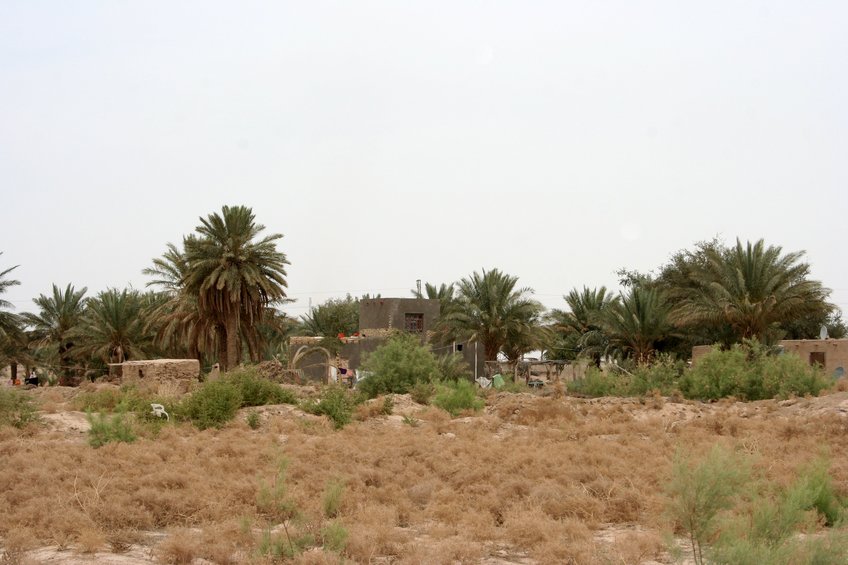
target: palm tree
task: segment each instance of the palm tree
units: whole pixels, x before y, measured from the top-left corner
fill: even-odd
[[[359,308],[360,300],[355,298],[348,294],[344,299],[331,298],[313,308],[306,314],[301,316],[300,326],[297,330],[299,334],[308,336],[335,337],[339,334],[351,335],[359,330]]]
[[[20,321],[17,315],[3,310],[13,308],[13,305],[5,299],[0,298],[0,339],[20,330]],[[0,294],[5,294],[9,288],[20,284],[20,281],[13,279],[8,279],[7,275],[19,266],[16,265],[0,272]]]
[[[599,324],[599,319],[606,308],[618,301],[604,286],[593,289],[584,286],[582,290],[572,289],[564,298],[569,307],[568,311],[553,309],[547,317],[551,324],[552,334],[551,352],[559,359],[573,359],[582,354],[590,356],[598,363],[608,341]]]
[[[223,324],[218,323],[214,318],[201,312],[199,308],[198,297],[187,290],[184,285],[190,268],[185,253],[172,243],[168,243],[166,252],[159,258],[154,258],[152,267],[143,269],[142,273],[155,278],[146,285],[162,287],[161,300],[154,304],[147,314],[148,330],[154,332],[156,344],[167,351],[200,359],[206,353],[214,354],[225,342],[223,335]]]
[[[236,366],[240,358],[239,351],[243,334],[249,336],[255,332],[268,305],[285,298],[286,276],[285,265],[290,264],[282,252],[277,251],[275,241],[282,238],[282,234],[275,234],[253,241],[266,227],[255,223],[255,217],[251,209],[243,206],[223,206],[221,215],[215,213],[200,219],[201,223],[196,229],[197,235],[184,238],[185,257],[189,267],[182,283],[186,290],[197,297],[200,314],[223,324],[223,335],[226,345],[226,356],[221,360],[224,370]]]
[[[53,284],[51,296],[41,295],[32,301],[40,308],[38,314],[28,313],[23,314],[25,322],[31,327],[34,344],[42,353],[46,353],[47,360],[60,375],[60,384],[68,385],[74,373],[73,369],[72,352],[74,341],[70,336],[71,331],[77,326],[84,310],[86,287],[77,290],[69,283],[64,290]]]
[[[528,297],[533,291],[529,288],[516,288],[517,278],[495,269],[488,271],[484,269],[481,274],[474,272],[469,278],[463,279],[457,284],[457,296],[454,305],[439,321],[437,331],[444,339],[476,341],[483,345],[486,360],[496,360],[498,353],[502,351],[512,359],[538,346],[542,337],[540,333],[540,318],[543,308],[539,302]]]
[[[420,292],[416,289],[411,290],[413,297],[420,299],[424,298],[429,299],[436,299],[440,301],[440,313],[443,315],[449,311],[455,300],[454,296],[455,290],[455,286],[453,283],[449,284],[442,283],[438,287],[430,283],[425,283],[424,292]]]
[[[655,288],[633,286],[627,294],[620,293],[619,301],[612,301],[603,310],[599,320],[600,327],[609,338],[608,352],[621,357],[632,357],[639,363],[646,363],[651,359],[656,349],[657,344],[671,335],[673,329],[669,319],[670,306],[661,292]]]
[[[28,359],[26,351],[26,337],[23,330],[21,317],[8,310],[14,306],[7,300],[0,298],[0,360],[4,366],[8,363],[11,367],[12,379],[15,379],[17,372],[17,364]],[[17,265],[0,272],[0,295],[6,293],[10,287],[21,284],[18,280],[7,278],[10,272],[17,268]]]
[[[728,328],[736,340],[753,339],[769,342],[779,337],[779,325],[807,316],[831,312],[835,307],[825,301],[830,293],[820,282],[808,279],[809,265],[800,261],[805,252],[783,254],[780,246],[766,246],[762,239],[753,244],[749,241],[744,247],[738,238],[735,247],[727,249],[706,249],[706,263],[695,269],[690,278],[695,283],[671,296],[680,300],[673,319],[681,326],[703,325]]]
[[[76,328],[68,332],[68,338],[79,342],[75,349],[77,355],[95,359],[105,363],[121,363],[130,359],[145,359],[153,349],[152,337],[146,330],[144,315],[147,299],[136,290],[130,289],[108,289],[87,301],[86,308]]]

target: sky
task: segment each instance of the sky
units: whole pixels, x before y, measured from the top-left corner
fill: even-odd
[[[814,277],[833,290],[832,301],[848,311],[848,271],[844,241],[848,189],[848,3],[833,1],[634,1],[311,1],[295,2],[3,1],[0,9],[0,270],[19,264],[12,276],[22,282],[5,295],[19,311],[33,310],[32,298],[69,283],[93,293],[111,287],[146,287],[142,269],[223,205],[249,205],[268,234],[283,233],[279,247],[288,257],[289,314],[299,317],[313,304],[349,293],[407,297],[417,281],[453,282],[482,269],[498,268],[517,277],[548,308],[565,308],[562,294],[582,285],[618,288],[616,269],[656,270],[676,251],[718,236],[729,242],[762,239],[787,251],[805,250]]]

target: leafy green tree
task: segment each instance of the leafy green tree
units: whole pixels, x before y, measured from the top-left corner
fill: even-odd
[[[146,331],[144,315],[146,303],[150,299],[133,289],[109,289],[86,301],[85,309],[78,325],[67,333],[67,338],[75,342],[74,350],[76,355],[95,359],[103,363],[121,363],[130,359],[145,359],[153,349],[152,336]]]
[[[569,307],[567,311],[555,309],[546,316],[551,326],[551,339],[547,351],[550,358],[572,360],[581,355],[592,358],[597,365],[608,344],[608,339],[600,326],[600,319],[605,309],[618,300],[603,286],[592,289],[585,287],[580,291],[573,289],[563,297]]]
[[[42,294],[32,300],[40,310],[36,313],[23,313],[24,320],[31,328],[33,343],[46,362],[60,375],[60,384],[69,385],[75,372],[75,365],[73,355],[74,340],[71,336],[72,331],[78,326],[86,305],[85,295],[87,287],[77,290],[70,283],[63,290],[53,283],[51,296]]]
[[[610,303],[603,310],[599,320],[601,329],[609,337],[608,352],[616,356],[632,358],[639,363],[645,363],[651,360],[659,343],[668,338],[673,330],[669,317],[671,308],[661,292],[654,288],[636,286],[629,289],[628,293],[620,293],[619,300]]]
[[[511,358],[540,346],[543,341],[544,334],[541,330],[541,315],[544,309],[539,302],[529,297],[533,289],[517,287],[518,278],[504,273],[497,269],[488,271],[484,270],[480,273],[474,272],[470,277],[462,279],[457,285],[457,294],[455,304],[447,313],[440,317],[437,332],[442,338],[460,341],[477,341],[483,346],[486,360],[496,360],[498,353],[503,352]]]
[[[780,246],[766,246],[763,240],[744,245],[737,239],[736,245],[728,249],[712,246],[703,250],[703,261],[693,264],[681,283],[669,292],[669,296],[679,303],[674,312],[674,320],[685,328],[700,325],[716,328],[727,327],[736,342],[745,339],[756,339],[769,344],[782,336],[781,326],[799,318],[829,315],[835,308],[826,300],[830,293],[820,282],[809,279],[809,265],[801,261],[804,252],[783,253]]]
[[[242,338],[253,339],[263,318],[267,306],[285,298],[286,276],[285,265],[289,264],[285,255],[277,250],[275,242],[283,236],[276,233],[256,240],[266,227],[256,223],[252,209],[242,206],[224,206],[220,214],[214,213],[201,220],[195,235],[184,238],[185,258],[188,264],[183,284],[188,292],[197,297],[200,314],[221,324],[226,348],[221,360],[222,366],[226,369],[236,366],[239,362]]]

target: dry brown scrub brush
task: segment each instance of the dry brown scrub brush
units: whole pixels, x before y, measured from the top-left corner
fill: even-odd
[[[325,421],[295,414],[270,416],[256,432],[238,420],[219,430],[198,431],[187,424],[165,426],[156,440],[142,439],[133,444],[110,444],[96,450],[55,433],[41,432],[29,438],[10,428],[0,429],[0,474],[9,486],[0,493],[0,537],[25,548],[50,543],[83,551],[141,541],[144,532],[161,531],[168,534],[154,552],[160,561],[178,563],[201,557],[220,563],[268,560],[257,552],[263,517],[256,507],[259,485],[275,475],[280,457],[286,457],[287,492],[300,516],[291,522],[293,535],[311,534],[320,546],[320,531],[328,523],[323,501],[329,484],[344,483],[344,493],[333,513],[349,534],[342,557],[361,564],[385,556],[403,563],[475,562],[501,547],[545,562],[586,563],[655,558],[659,551],[658,534],[670,526],[664,512],[672,456],[678,446],[687,445],[694,454],[706,452],[717,440],[754,455],[766,478],[788,484],[798,465],[828,448],[837,491],[848,493],[848,459],[845,446],[846,420],[838,416],[810,418],[774,413],[746,419],[733,415],[730,406],[709,406],[710,413],[670,428],[654,409],[627,402],[601,403],[520,395],[497,395],[484,416],[452,419],[435,407],[419,412],[420,426],[376,425],[380,419],[353,423],[337,432]],[[645,527],[636,537],[639,551],[628,551],[619,541],[600,546],[595,534],[612,524]],[[296,557],[302,563],[338,562],[338,557],[326,549],[313,549]],[[649,418],[634,417],[639,411],[652,410]]]

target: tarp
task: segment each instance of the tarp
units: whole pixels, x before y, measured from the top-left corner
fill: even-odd
[[[505,383],[503,376],[500,374],[495,374],[493,377],[493,386],[498,389],[503,387]]]

